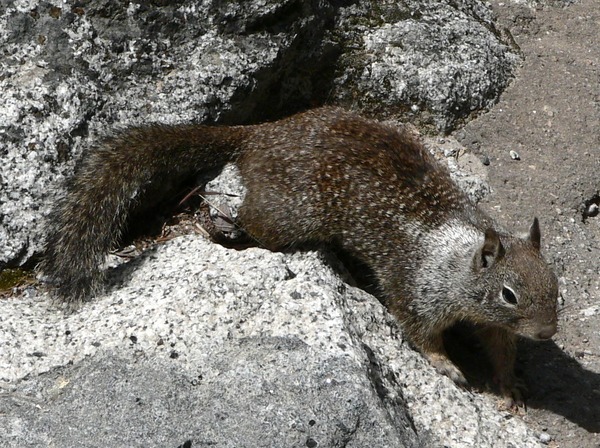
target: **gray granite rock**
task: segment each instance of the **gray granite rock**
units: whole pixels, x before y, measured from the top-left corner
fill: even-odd
[[[188,0],[134,4],[104,0],[73,7],[59,1],[14,0],[0,5],[0,87],[3,95],[0,110],[0,267],[21,265],[41,250],[44,234],[44,219],[65,176],[69,175],[82,152],[112,128],[149,122],[168,123],[190,121],[240,123],[271,118],[325,102],[335,102],[383,116],[409,119],[425,127],[447,130],[470,113],[492,104],[510,78],[517,56],[496,33],[490,10],[478,0],[351,2],[294,1],[234,2]]]
[[[192,235],[174,239],[111,272],[112,290],[69,315],[52,306],[46,294],[32,289],[22,299],[1,301],[0,354],[0,446],[172,446],[212,444],[219,446],[356,446],[417,447],[426,446],[479,447],[538,446],[535,437],[518,418],[499,412],[489,397],[458,389],[449,379],[439,376],[403,339],[394,320],[374,297],[342,281],[339,274],[317,252],[285,254],[258,249],[236,250],[224,248]]]
[[[367,1],[359,2],[344,10],[339,20],[347,51],[343,52],[340,74],[336,79],[335,97],[341,103],[386,115],[402,116],[425,127],[429,126],[438,131],[448,131],[474,111],[487,108],[494,104],[500,93],[508,84],[519,58],[518,54],[495,28],[491,10],[481,1],[431,1],[409,0],[404,1],[386,0],[376,3]]]

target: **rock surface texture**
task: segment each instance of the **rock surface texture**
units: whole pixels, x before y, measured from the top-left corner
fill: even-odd
[[[114,291],[98,298],[67,317],[38,298],[20,298],[3,303],[2,353],[0,371],[10,391],[1,400],[0,438],[4,446],[178,446],[192,440],[192,446],[384,446],[388,447],[465,446],[537,446],[536,438],[519,419],[500,414],[489,398],[457,389],[447,378],[439,376],[422,357],[406,346],[396,325],[376,299],[361,290],[347,285],[316,253],[292,254],[272,253],[262,249],[235,250],[222,248],[197,235],[174,239],[117,270],[112,279]]]
[[[540,392],[537,383],[552,384],[553,379],[533,371],[534,403],[542,404],[525,418],[499,411],[493,395],[458,389],[450,380],[437,374],[403,339],[401,329],[374,297],[355,287],[335,256],[328,253],[272,253],[257,247],[239,251],[212,244],[199,235],[185,235],[154,246],[140,256],[111,270],[108,291],[72,314],[64,314],[39,284],[15,288],[13,295],[0,290],[0,446],[85,446],[378,447],[531,447],[558,442],[561,446],[596,447],[600,413],[593,395],[568,425],[551,416],[562,411],[551,398],[540,402],[534,393],[555,396],[550,386]],[[478,200],[489,191],[480,159],[492,164],[495,194],[504,188],[499,173],[506,164],[485,142],[488,135],[510,137],[523,121],[515,120],[498,130],[478,119],[488,134],[477,134],[477,120],[461,126],[495,104],[521,66],[537,57],[533,42],[537,18],[552,14],[582,17],[581,24],[594,22],[592,0],[493,2],[494,9],[478,0],[371,1],[267,0],[251,2],[188,0],[129,3],[104,0],[67,4],[61,1],[11,0],[0,3],[0,286],[11,268],[34,265],[43,245],[45,216],[83,151],[113,128],[149,122],[248,123],[278,117],[322,103],[335,103],[385,119],[410,121],[429,134],[458,130],[454,137],[436,136],[427,140],[431,149],[447,156],[461,183]],[[599,272],[597,253],[589,272],[565,269],[563,283],[571,296],[586,288],[585,304],[577,304],[569,318],[598,319],[598,288],[584,279]],[[577,257],[563,247],[561,231],[582,232],[561,203],[563,221],[551,228],[550,258],[559,264]],[[586,364],[586,381],[574,381],[568,370],[560,384],[571,383],[570,395],[598,394],[600,365]],[[598,326],[589,325],[565,340],[567,354],[582,338],[598,342]],[[503,222],[526,227],[530,217],[510,212],[508,204],[501,209]],[[581,208],[600,204],[598,193],[586,182]],[[236,174],[225,173],[212,188],[230,192]],[[597,51],[589,56],[590,84],[598,80]],[[598,161],[600,146],[591,139],[582,144]],[[543,220],[543,201],[538,199],[536,211]],[[541,198],[549,185],[535,185]],[[514,207],[522,195],[509,196]],[[561,429],[578,437],[561,437]],[[595,221],[586,219],[588,232]],[[545,72],[542,64],[532,72]]]

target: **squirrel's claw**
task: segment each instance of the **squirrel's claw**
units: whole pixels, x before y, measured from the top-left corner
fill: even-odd
[[[502,410],[506,410],[515,414],[525,413],[527,410],[525,399],[527,394],[527,387],[525,383],[522,379],[513,376],[510,380],[499,382],[500,391],[503,398],[499,404],[499,408]]]

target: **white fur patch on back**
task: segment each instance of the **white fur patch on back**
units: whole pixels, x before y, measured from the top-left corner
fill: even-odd
[[[421,301],[428,304],[427,297],[432,300],[441,294],[446,295],[456,293],[455,289],[465,284],[466,279],[470,276],[471,261],[474,251],[484,242],[484,235],[473,226],[458,220],[451,220],[438,228],[427,232],[419,242],[425,255],[415,276],[414,283],[417,295],[421,296]]]
[[[484,235],[474,227],[457,220],[452,220],[433,230],[428,233],[423,243],[432,254],[436,254],[440,258],[454,257],[459,254],[465,254],[472,251],[474,248],[483,243]]]

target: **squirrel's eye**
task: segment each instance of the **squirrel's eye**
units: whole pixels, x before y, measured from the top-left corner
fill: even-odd
[[[517,298],[513,290],[506,286],[503,286],[502,293],[502,297],[504,301],[512,305],[516,305],[517,303]]]

